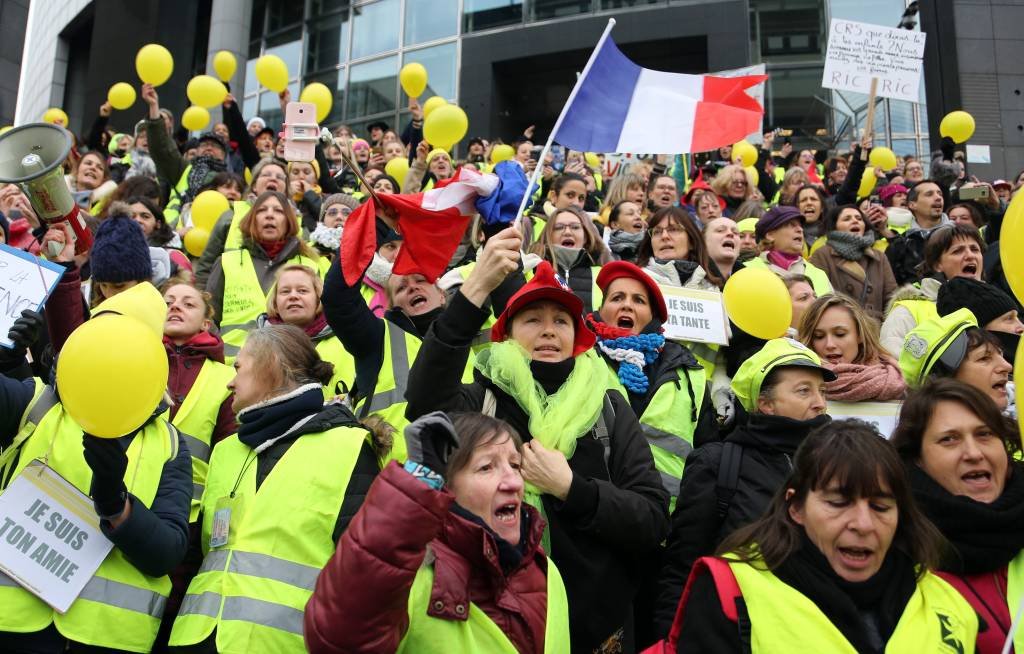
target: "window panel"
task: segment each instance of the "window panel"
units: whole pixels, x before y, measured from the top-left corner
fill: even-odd
[[[399,44],[398,40],[400,15],[400,0],[380,0],[374,3],[353,8],[353,34],[352,59],[357,59],[397,48]]]
[[[269,0],[268,4],[266,33],[272,33],[285,28],[301,23],[303,18],[304,6],[304,0]]]
[[[288,71],[289,80],[297,78],[301,72],[301,62],[302,44],[301,39],[273,47],[268,47],[265,54],[274,54],[281,58],[286,64]]]
[[[588,13],[593,10],[593,5],[592,0],[531,0],[530,5],[530,16],[531,20],[539,20]]]
[[[500,26],[521,23],[523,19],[523,5],[522,0],[464,0],[463,31],[470,32],[484,30]]]
[[[405,10],[404,41],[405,45],[427,42],[455,35],[457,30],[457,18],[458,11],[457,0],[406,0]]]
[[[347,103],[347,119],[351,119],[373,114],[396,110],[397,69],[398,56],[391,56],[385,58],[351,66]]]
[[[324,120],[320,121],[322,125],[335,125],[342,121],[345,105],[345,91],[344,87],[346,70],[342,69],[341,70],[324,73],[306,78],[306,85],[314,82],[318,82],[322,83],[332,90],[333,96],[332,109],[328,115]]]
[[[441,96],[452,102],[456,97],[456,42],[445,44],[423,49],[411,51],[405,51],[403,57],[403,64],[414,62],[418,62],[426,68],[428,75],[428,83],[425,91],[420,97],[421,104],[434,95]],[[403,107],[407,106],[408,97],[402,90],[400,100]]]
[[[348,49],[349,29],[348,13],[340,13],[309,24],[306,63],[306,72],[312,72],[320,71],[332,68],[346,61]]]

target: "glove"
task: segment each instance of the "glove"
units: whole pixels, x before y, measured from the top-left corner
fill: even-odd
[[[6,362],[13,361],[20,361],[25,355],[25,351],[37,341],[43,325],[43,317],[40,313],[29,310],[24,310],[19,318],[15,320],[8,333],[8,337],[14,344],[12,348],[0,347],[0,359]]]
[[[128,463],[128,459],[120,439],[107,439],[85,434],[83,440],[85,461],[93,471],[91,494],[100,517],[107,518],[122,514],[127,494],[124,478]]]
[[[445,413],[437,411],[425,415],[408,425],[404,431],[409,461],[425,466],[442,477],[446,474],[447,462],[459,443],[453,423]]]
[[[727,388],[713,390],[712,395],[712,403],[716,411],[720,426],[725,427],[729,427],[736,418],[735,398],[731,390]]]

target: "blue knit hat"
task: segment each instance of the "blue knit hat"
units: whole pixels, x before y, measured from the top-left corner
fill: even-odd
[[[92,280],[99,282],[149,281],[153,272],[148,245],[141,227],[130,218],[122,215],[115,215],[103,221],[96,233],[90,256]]]

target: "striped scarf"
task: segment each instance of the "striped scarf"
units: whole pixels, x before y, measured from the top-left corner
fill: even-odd
[[[656,361],[661,352],[665,342],[664,336],[660,333],[645,333],[634,335],[628,330],[620,328],[595,320],[593,316],[587,316],[588,326],[598,335],[597,343],[602,352],[610,359],[619,363],[617,374],[620,382],[628,391],[638,394],[645,394],[649,387],[649,381],[644,371],[645,366]]]

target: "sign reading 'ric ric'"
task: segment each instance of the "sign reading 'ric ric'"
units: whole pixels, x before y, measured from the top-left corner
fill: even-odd
[[[41,461],[36,460],[27,465],[0,496],[0,576],[6,575],[61,613],[66,612],[114,546],[99,530],[99,519],[89,498]]]
[[[660,285],[668,311],[668,318],[663,325],[666,339],[675,340],[728,345],[728,333],[726,317],[721,293],[717,292],[683,288]]]
[[[920,80],[926,34],[919,32],[832,18],[830,29],[822,83],[822,87],[869,94],[872,77],[878,80],[876,96],[915,102],[919,101]]]

